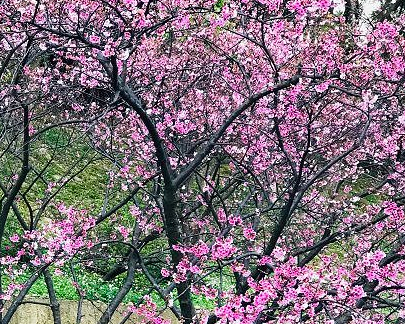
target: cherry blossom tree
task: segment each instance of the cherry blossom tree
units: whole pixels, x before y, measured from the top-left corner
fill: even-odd
[[[11,306],[3,312],[3,323],[8,323],[36,280],[45,274],[55,324],[61,322],[51,275],[73,259],[108,280],[125,272],[122,285],[98,322],[106,324],[131,289],[136,275],[143,275],[150,284],[150,294],[128,307],[127,321],[131,312],[140,315],[146,323],[164,323],[158,303],[166,305],[183,323],[400,323],[405,320],[404,289],[404,176],[405,114],[402,104],[404,93],[404,16],[378,21],[361,21],[359,9],[353,17],[351,8],[339,12],[339,1],[319,0],[196,1],[184,0],[139,1],[131,0],[40,1],[2,0],[0,8],[1,43],[0,104],[4,156],[19,161],[1,189],[0,239],[22,244],[13,255],[2,250],[2,271],[13,279],[29,268],[22,255],[29,255],[30,279],[22,286],[13,281],[1,290],[3,300],[10,300]],[[108,174],[103,205],[81,211],[80,204],[58,201],[55,193],[65,188],[66,180],[46,184],[44,206],[30,211],[26,187],[41,178],[41,171],[32,169],[29,161],[37,140],[53,129],[73,128],[94,156],[110,162],[114,166]],[[112,257],[114,252],[119,261],[110,271],[100,272],[96,256]],[[11,220],[16,218],[23,232],[3,234]],[[200,296],[212,302],[212,309],[199,309],[196,300]],[[50,205],[47,219],[40,221],[45,207]],[[122,216],[124,208],[130,210],[130,222]],[[107,223],[110,231],[107,236],[99,229]],[[74,170],[64,178],[75,176]]]

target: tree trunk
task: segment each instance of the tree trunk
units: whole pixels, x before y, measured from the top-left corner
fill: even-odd
[[[173,249],[173,245],[182,243],[179,220],[176,211],[177,200],[176,191],[173,187],[167,186],[165,187],[163,203],[165,215],[165,219],[166,233],[170,247],[172,262],[176,268],[182,259],[182,255],[180,252]],[[181,314],[185,324],[191,324],[195,315],[195,310],[191,298],[189,279],[188,281],[177,283],[176,286],[180,306]]]

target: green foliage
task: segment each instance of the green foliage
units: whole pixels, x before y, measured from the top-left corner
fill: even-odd
[[[203,309],[206,310],[214,310],[214,309],[216,305],[214,301],[210,299],[209,299],[203,295],[192,295],[192,299],[197,308]]]
[[[217,10],[219,13],[222,9],[225,3],[225,0],[217,0],[218,1],[214,4],[214,8],[216,12]]]

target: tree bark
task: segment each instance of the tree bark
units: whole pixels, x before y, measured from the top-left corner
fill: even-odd
[[[164,205],[165,219],[166,233],[170,247],[170,251],[174,267],[176,268],[182,259],[182,254],[174,249],[173,246],[182,242],[179,221],[176,211],[177,200],[175,188],[166,185],[164,192],[163,207]],[[189,280],[176,284],[181,313],[185,324],[191,324],[195,315],[195,310],[191,299],[190,286]]]
[[[51,275],[48,269],[45,269],[44,272],[45,284],[46,282],[49,297],[50,301],[50,306],[52,311],[54,324],[61,324],[60,304],[59,303],[56,296],[53,284],[53,280]]]
[[[101,317],[98,322],[98,324],[106,324],[110,323],[110,320],[116,310],[121,303],[124,298],[132,287],[135,275],[135,271],[137,262],[137,257],[135,251],[132,251],[128,259],[128,269],[127,276],[124,283],[119,291],[114,298],[109,304],[106,310]]]

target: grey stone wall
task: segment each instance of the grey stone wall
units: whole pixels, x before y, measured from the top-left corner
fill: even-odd
[[[21,305],[9,324],[53,324],[53,319],[51,310],[49,306],[41,305],[30,303],[32,301],[42,303],[48,303],[47,299],[36,299],[31,297],[26,300],[27,302]],[[81,324],[96,324],[102,313],[105,308],[104,304],[100,302],[83,301]],[[62,324],[76,324],[76,320],[78,303],[74,301],[60,301],[61,310]],[[119,324],[125,315],[126,306],[121,306],[115,313],[109,324]],[[179,323],[172,313],[167,311],[163,314],[163,318],[170,319],[172,324],[177,324]],[[140,319],[133,315],[126,323],[131,324],[141,323]]]

